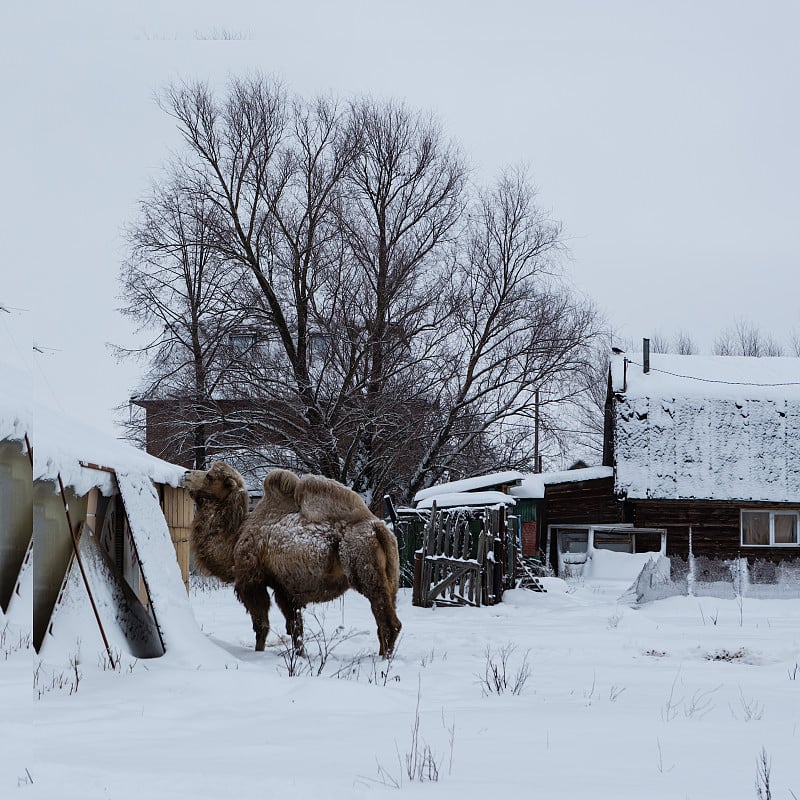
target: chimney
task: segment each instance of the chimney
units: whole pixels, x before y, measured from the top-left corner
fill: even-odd
[[[649,373],[650,369],[650,338],[643,338],[643,373],[645,374]]]

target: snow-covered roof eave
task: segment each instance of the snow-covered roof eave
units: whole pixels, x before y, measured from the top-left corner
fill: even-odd
[[[613,477],[613,468],[602,466],[590,467],[556,472],[532,474],[525,477],[520,484],[509,489],[509,493],[513,496],[520,499],[543,499],[546,485],[577,482],[602,479]]]
[[[631,499],[738,501],[763,502],[800,502],[800,450],[794,444],[800,436],[800,401],[751,400],[687,398],[677,399],[625,398],[617,404],[615,419],[615,490]]]
[[[0,394],[0,441],[4,440],[15,441],[24,443],[26,436],[30,439],[33,428],[32,398],[29,381],[24,374],[10,366],[0,363],[0,379],[3,385],[3,390]]]
[[[780,489],[771,492],[767,491],[748,491],[744,486],[740,492],[733,491],[728,493],[695,491],[668,491],[661,487],[649,487],[618,481],[615,484],[615,494],[628,500],[647,501],[716,502],[721,503],[730,503],[742,506],[749,504],[770,504],[776,506],[790,506],[794,508],[800,505],[800,491],[789,497],[787,492]]]
[[[514,470],[508,470],[440,484],[418,491],[413,498],[415,503],[437,495],[474,491],[489,486],[516,483],[524,477],[524,473]]]
[[[620,381],[625,365],[622,356],[612,358],[612,385],[617,394],[614,410],[615,492],[631,499],[696,500],[785,503],[800,502],[800,406],[800,358],[773,357],[683,356],[651,353],[649,373],[634,358],[627,361],[627,381]]]
[[[52,452],[41,455],[40,451],[49,448],[36,446],[34,450],[34,481],[52,482],[57,489],[59,477],[66,488],[71,488],[77,496],[82,496],[95,487],[105,496],[110,496],[118,492],[115,478],[117,474],[145,476],[155,483],[177,487],[181,486],[185,469],[148,455],[131,447],[132,451],[149,458],[137,459],[112,457],[101,463],[76,458],[74,454],[56,453]]]
[[[486,492],[458,492],[446,493],[425,498],[416,504],[416,509],[429,509],[435,501],[437,508],[469,507],[480,506],[496,506],[500,505],[513,506],[517,503],[514,498],[501,492],[488,491]]]
[[[116,492],[113,472],[145,475],[154,482],[179,487],[186,469],[157,458],[127,443],[95,431],[81,423],[72,421],[43,407],[37,407],[29,411],[30,419],[23,425],[11,422],[24,418],[7,405],[0,408],[0,439],[25,441],[26,435],[33,450],[33,480],[57,483],[59,476],[65,487],[71,487],[80,497],[94,487],[107,496]],[[87,465],[96,465],[99,469]]]

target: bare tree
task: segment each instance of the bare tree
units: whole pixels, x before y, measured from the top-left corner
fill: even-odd
[[[328,213],[332,187],[338,180],[341,167],[330,164],[341,159],[342,137],[337,134],[336,115],[322,102],[314,115],[294,120],[301,145],[287,139],[287,101],[283,88],[263,77],[232,80],[226,99],[219,102],[207,86],[199,83],[171,87],[162,104],[175,118],[189,148],[193,191],[202,195],[220,211],[217,241],[222,256],[247,268],[260,292],[268,324],[274,330],[281,349],[268,380],[280,396],[264,407],[281,408],[279,435],[293,443],[301,438],[312,445],[301,449],[300,458],[311,471],[342,478],[337,439],[318,394],[309,363],[309,313],[315,282],[315,257],[327,231],[322,221]]]
[[[790,343],[791,351],[794,356],[800,357],[800,330],[793,330],[790,335]]]
[[[427,334],[444,323],[444,313],[437,295],[449,261],[450,249],[464,205],[465,168],[454,146],[445,142],[435,122],[399,104],[362,100],[351,105],[352,124],[360,133],[360,146],[348,172],[346,204],[342,218],[349,259],[355,275],[359,301],[351,306],[350,329],[361,332],[360,397],[359,429],[346,459],[354,486],[368,496],[382,489],[397,465],[393,453],[397,436],[405,435],[399,414],[398,389],[410,409],[425,403],[424,394],[401,389],[417,378],[419,367],[438,336]]]
[[[137,324],[140,332],[151,331],[155,336],[138,349],[116,348],[118,356],[145,359],[148,365],[143,384],[139,388],[135,401],[154,403],[154,417],[160,418],[155,406],[169,400],[171,409],[150,433],[158,438],[164,454],[181,460],[190,454],[193,467],[204,468],[211,429],[216,418],[215,396],[222,391],[231,366],[230,337],[242,323],[245,285],[241,274],[221,260],[210,237],[216,210],[201,197],[186,194],[175,181],[155,188],[150,196],[140,203],[140,219],[129,231],[131,254],[124,266],[121,277],[125,306],[120,310]],[[137,417],[129,425],[136,434]]]
[[[352,328],[345,323],[341,310],[351,304],[359,288],[345,259],[345,244],[341,226],[344,176],[356,153],[359,131],[334,101],[320,97],[309,105],[294,101],[286,139],[265,204],[270,221],[269,256],[271,263],[269,279],[275,299],[258,284],[270,308],[278,306],[287,330],[281,333],[283,351],[273,364],[253,364],[251,392],[257,401],[261,424],[271,430],[279,449],[293,451],[299,468],[347,480],[347,466],[341,452],[349,400],[358,387],[358,367],[362,353]],[[277,318],[273,312],[268,322]]]
[[[679,330],[675,338],[675,353],[681,355],[695,355],[699,352],[697,346],[689,333],[684,330]]]
[[[658,331],[653,334],[650,339],[650,349],[652,353],[687,355],[692,355],[697,354],[698,349],[690,334],[684,330],[680,330],[671,338]]]
[[[330,476],[352,485],[372,502],[389,489],[405,498],[444,476],[461,476],[500,466],[531,464],[532,417],[537,413],[545,435],[559,436],[555,408],[576,399],[585,386],[597,324],[592,304],[574,296],[560,277],[561,228],[542,212],[524,172],[507,171],[492,189],[469,199],[463,159],[432,120],[399,104],[360,100],[343,108],[330,98],[289,102],[282,88],[265,78],[234,79],[221,99],[202,83],[175,85],[163,95],[163,107],[174,117],[188,147],[173,175],[181,212],[201,220],[220,297],[208,351],[218,362],[231,333],[246,327],[253,341],[235,349],[228,368],[208,391],[224,396],[222,429],[230,442],[249,454],[256,471],[278,464]],[[169,371],[165,360],[152,362],[153,374],[165,379]],[[198,396],[199,376],[183,386],[190,397]],[[183,300],[171,311],[193,317]]]
[[[744,320],[738,320],[733,327],[722,332],[715,341],[714,350],[715,355],[762,357],[784,355],[784,348],[770,335],[765,335],[753,324]]]
[[[436,406],[444,411],[436,427],[430,431],[424,453],[408,482],[408,495],[462,464],[465,450],[479,438],[488,438],[496,454],[506,462],[510,444],[519,449],[520,441],[506,438],[507,423],[527,423],[528,459],[532,457],[531,439],[536,390],[540,389],[544,407],[572,398],[582,389],[580,376],[590,367],[591,345],[596,332],[596,314],[591,304],[574,297],[558,278],[556,264],[562,246],[560,225],[549,220],[536,204],[535,194],[524,173],[516,169],[503,175],[492,190],[482,193],[472,213],[467,242],[449,286],[453,328],[440,357],[439,369],[432,375]]]
[[[659,331],[655,331],[650,338],[650,349],[652,353],[670,353],[672,350],[672,346],[668,338],[664,334]]]
[[[569,437],[569,443],[581,451],[592,456],[594,463],[603,463],[608,455],[604,451],[605,432],[612,342],[618,342],[620,338],[609,332],[602,332],[596,337],[592,347],[591,366],[578,374],[584,388],[576,396],[568,417],[575,435]]]

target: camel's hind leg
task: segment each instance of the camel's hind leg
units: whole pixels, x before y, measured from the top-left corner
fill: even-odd
[[[279,589],[273,589],[274,595],[277,604],[284,616],[286,621],[286,631],[291,637],[294,648],[298,655],[304,655],[303,635],[304,633],[302,615],[302,608],[296,605],[284,592]]]
[[[256,637],[255,646],[255,651],[263,651],[269,631],[269,615],[270,601],[266,585],[262,583],[247,583],[238,580],[235,585],[235,592],[238,598],[244,605],[251,617],[254,632]]]

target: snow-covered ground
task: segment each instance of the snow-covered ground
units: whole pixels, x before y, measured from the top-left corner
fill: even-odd
[[[399,615],[405,625],[395,659],[377,660],[373,621],[366,601],[355,593],[306,615],[309,661],[292,665],[285,655],[282,619],[276,609],[267,651],[255,654],[249,620],[229,587],[196,586],[191,598],[197,621],[224,658],[214,665],[188,654],[148,661],[125,661],[118,672],[102,668],[101,660],[83,652],[76,691],[74,669],[40,668],[31,701],[30,683],[31,649],[15,644],[16,626],[7,626],[0,675],[0,797],[73,798],[347,798],[391,796],[396,786],[412,797],[482,798],[496,796],[559,798],[754,798],[760,754],[769,758],[772,798],[800,796],[800,601],[673,597],[635,609],[616,603],[628,583],[598,579],[569,584],[549,578],[546,595],[515,589],[496,607],[419,609],[411,606],[409,590],[400,590]],[[508,688],[502,695],[486,690],[495,684],[489,663],[501,668],[505,656]],[[417,771],[411,781],[406,759],[417,755]],[[438,769],[438,782],[426,780]]]

